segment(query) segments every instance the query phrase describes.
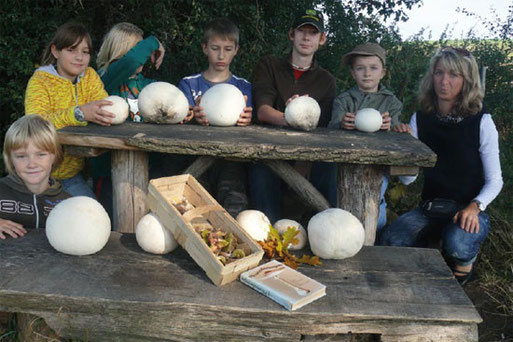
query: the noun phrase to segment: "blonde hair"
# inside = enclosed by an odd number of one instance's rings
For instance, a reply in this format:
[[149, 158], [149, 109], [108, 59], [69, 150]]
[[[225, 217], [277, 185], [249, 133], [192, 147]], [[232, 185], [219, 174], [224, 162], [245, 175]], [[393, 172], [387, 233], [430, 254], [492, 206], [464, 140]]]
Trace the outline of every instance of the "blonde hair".
[[140, 28], [133, 24], [126, 22], [121, 22], [112, 27], [110, 31], [105, 36], [101, 47], [100, 48], [96, 62], [98, 67], [103, 69], [104, 73], [110, 64], [125, 55], [128, 51], [134, 47], [143, 36], [144, 32]]
[[70, 47], [74, 48], [80, 44], [84, 40], [86, 41], [90, 53], [92, 53], [92, 41], [90, 35], [84, 25], [74, 22], [68, 22], [59, 27], [51, 41], [44, 50], [41, 61], [41, 65], [57, 64], [57, 60], [51, 52], [51, 47], [54, 46], [59, 51]]
[[422, 110], [427, 113], [432, 113], [438, 111], [438, 105], [437, 96], [434, 89], [433, 79], [435, 69], [439, 66], [450, 72], [463, 76], [463, 84], [462, 89], [452, 109], [452, 114], [462, 117], [478, 114], [482, 108], [483, 93], [480, 82], [480, 77], [477, 63], [475, 59], [467, 50], [459, 48], [447, 47], [438, 51], [431, 59], [428, 71], [421, 82], [419, 90], [419, 102]]
[[26, 115], [20, 118], [13, 123], [6, 132], [3, 149], [3, 158], [8, 172], [16, 175], [16, 172], [11, 157], [11, 152], [18, 149], [26, 147], [31, 141], [39, 149], [46, 151], [55, 155], [55, 159], [51, 169], [54, 170], [59, 166], [62, 161], [63, 155], [61, 146], [58, 140], [56, 129], [53, 124], [37, 114]]
[[221, 37], [227, 40], [233, 41], [235, 43], [235, 47], [239, 45], [239, 30], [237, 26], [233, 22], [228, 19], [224, 18], [214, 18], [204, 27], [203, 44], [208, 44], [209, 40], [215, 37]]

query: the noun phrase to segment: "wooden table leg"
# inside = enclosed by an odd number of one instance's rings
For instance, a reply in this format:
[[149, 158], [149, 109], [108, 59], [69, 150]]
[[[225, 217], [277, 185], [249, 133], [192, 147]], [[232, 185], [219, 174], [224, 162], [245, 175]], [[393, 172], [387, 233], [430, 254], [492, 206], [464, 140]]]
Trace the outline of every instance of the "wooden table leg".
[[126, 150], [112, 150], [112, 173], [114, 221], [113, 226], [118, 232], [127, 233], [134, 233], [137, 224], [141, 217], [147, 213], [145, 201], [148, 184], [148, 155], [146, 152]]
[[263, 160], [262, 162], [266, 164], [269, 168], [284, 180], [309, 206], [318, 211], [322, 211], [326, 209], [330, 208], [330, 204], [320, 192], [306, 179], [290, 165], [286, 162], [279, 160]]
[[376, 234], [377, 222], [379, 213], [380, 193], [383, 177], [383, 167], [374, 165], [350, 164], [344, 164], [340, 163], [338, 170], [338, 199], [339, 207], [350, 212], [358, 218], [363, 224], [365, 231], [365, 245], [374, 245]]

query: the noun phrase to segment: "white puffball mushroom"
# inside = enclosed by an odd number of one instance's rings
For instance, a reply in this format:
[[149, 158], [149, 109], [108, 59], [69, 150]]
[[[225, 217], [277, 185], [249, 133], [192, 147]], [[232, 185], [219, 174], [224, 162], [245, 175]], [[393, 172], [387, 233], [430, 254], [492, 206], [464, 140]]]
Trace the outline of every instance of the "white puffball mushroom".
[[106, 244], [110, 236], [111, 230], [111, 223], [108, 214], [99, 202], [89, 197], [83, 196], [78, 196], [66, 199], [55, 206], [48, 216], [46, 224], [46, 235], [51, 246], [61, 253], [73, 255], [88, 255], [96, 253], [102, 249]]
[[152, 213], [148, 213], [140, 219], [136, 226], [136, 240], [139, 246], [146, 252], [154, 254], [166, 254], [174, 250], [178, 245], [178, 244], [171, 232], [164, 227], [156, 216]]
[[144, 87], [138, 97], [138, 107], [141, 114], [148, 122], [171, 124], [175, 124], [184, 120], [188, 114], [189, 108], [188, 100], [180, 89], [170, 83], [164, 82], [154, 82]]
[[115, 118], [113, 118], [111, 123], [114, 125], [123, 124], [121, 123], [125, 122], [129, 114], [129, 106], [126, 100], [120, 97], [115, 95], [111, 95], [104, 99], [112, 102], [112, 105], [108, 105], [102, 106], [102, 109], [115, 114]]
[[307, 235], [306, 231], [300, 223], [294, 220], [288, 219], [282, 219], [275, 222], [274, 227], [280, 235], [283, 235], [288, 229], [290, 227], [294, 228], [295, 230], [299, 230], [299, 234], [296, 235], [296, 237], [299, 241], [295, 244], [290, 244], [288, 247], [289, 250], [298, 250], [304, 248], [306, 244], [307, 239]]
[[341, 259], [351, 257], [358, 253], [364, 244], [365, 234], [363, 226], [359, 220], [351, 213], [342, 209], [336, 208], [329, 208], [313, 216], [308, 223], [308, 236], [311, 250], [316, 255], [325, 259]]
[[236, 220], [247, 233], [255, 240], [259, 241], [263, 241], [267, 239], [270, 228], [271, 223], [267, 217], [263, 212], [256, 210], [244, 210], [238, 214]]
[[355, 126], [357, 130], [365, 132], [375, 132], [379, 130], [382, 125], [382, 117], [379, 111], [375, 109], [371, 108], [364, 108], [357, 111], [355, 119]]
[[200, 104], [210, 125], [217, 126], [234, 126], [237, 122], [246, 104], [246, 102], [242, 93], [237, 87], [231, 84], [223, 83], [215, 85], [207, 90], [201, 97]]
[[292, 127], [301, 129], [307, 131], [314, 130], [317, 126], [321, 113], [321, 109], [317, 101], [311, 97], [307, 96], [300, 96], [291, 101], [286, 107], [284, 112], [286, 123]]

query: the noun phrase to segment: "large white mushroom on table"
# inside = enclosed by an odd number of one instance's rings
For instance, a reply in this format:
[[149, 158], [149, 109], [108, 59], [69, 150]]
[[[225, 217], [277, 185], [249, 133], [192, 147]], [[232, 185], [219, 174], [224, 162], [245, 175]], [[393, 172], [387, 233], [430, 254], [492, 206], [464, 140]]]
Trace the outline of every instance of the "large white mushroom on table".
[[362, 223], [351, 213], [342, 209], [336, 208], [330, 208], [314, 215], [310, 220], [307, 228], [310, 247], [313, 253], [318, 256], [325, 259], [341, 259], [351, 257], [358, 253], [363, 246], [365, 237], [365, 233]]
[[111, 223], [108, 214], [99, 202], [89, 197], [83, 196], [79, 196], [69, 198], [61, 202], [54, 207], [47, 218], [46, 227], [46, 235], [51, 246], [61, 253], [80, 256], [93, 254], [99, 252], [107, 244], [111, 231]]

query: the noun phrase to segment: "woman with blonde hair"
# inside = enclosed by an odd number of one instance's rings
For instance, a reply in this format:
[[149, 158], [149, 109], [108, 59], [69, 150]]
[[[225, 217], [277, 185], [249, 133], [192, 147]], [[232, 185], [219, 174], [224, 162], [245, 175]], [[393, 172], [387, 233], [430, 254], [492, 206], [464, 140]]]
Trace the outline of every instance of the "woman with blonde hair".
[[[463, 285], [471, 278], [474, 264], [480, 248], [490, 229], [490, 221], [485, 209], [499, 193], [503, 184], [499, 157], [498, 134], [490, 113], [483, 109], [483, 97], [477, 63], [471, 53], [461, 48], [447, 47], [440, 50], [432, 57], [428, 71], [421, 83], [419, 96], [420, 108], [412, 117], [409, 125], [400, 125], [396, 130], [400, 132], [409, 132], [432, 149], [437, 154], [437, 161], [434, 168], [424, 168], [424, 183], [422, 193], [422, 202], [419, 207], [401, 216], [383, 231], [380, 239], [383, 245], [424, 247], [431, 240], [441, 240], [443, 253], [457, 280]], [[408, 183], [413, 181], [416, 177], [409, 177], [403, 181]]]

